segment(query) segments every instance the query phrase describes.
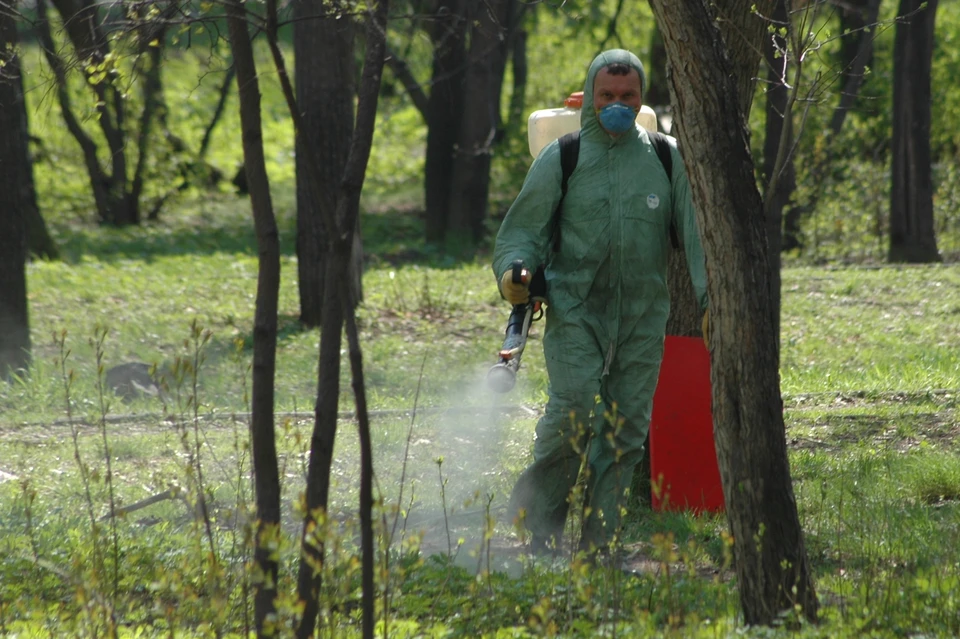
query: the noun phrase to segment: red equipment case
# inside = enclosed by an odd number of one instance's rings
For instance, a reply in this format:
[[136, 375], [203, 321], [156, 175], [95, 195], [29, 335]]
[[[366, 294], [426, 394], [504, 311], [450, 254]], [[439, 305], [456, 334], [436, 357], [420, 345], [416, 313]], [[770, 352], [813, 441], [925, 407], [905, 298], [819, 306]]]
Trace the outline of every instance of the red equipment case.
[[654, 399], [650, 432], [652, 503], [654, 510], [684, 510], [718, 512], [725, 508], [714, 442], [711, 401], [710, 364], [709, 354], [701, 338], [666, 336], [664, 355]]

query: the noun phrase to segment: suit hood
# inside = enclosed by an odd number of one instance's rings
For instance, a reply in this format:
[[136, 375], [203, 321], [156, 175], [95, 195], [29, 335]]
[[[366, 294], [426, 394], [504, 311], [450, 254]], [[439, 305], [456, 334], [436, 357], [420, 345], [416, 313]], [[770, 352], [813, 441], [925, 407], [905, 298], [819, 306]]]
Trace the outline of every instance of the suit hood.
[[646, 78], [644, 68], [638, 57], [629, 51], [622, 49], [613, 49], [602, 52], [594, 58], [588, 70], [583, 92], [583, 105], [581, 109], [581, 135], [588, 135], [601, 134], [606, 135], [600, 125], [593, 107], [594, 99], [594, 85], [596, 77], [600, 70], [611, 64], [624, 64], [637, 70], [641, 83], [641, 95], [645, 97], [646, 91]]

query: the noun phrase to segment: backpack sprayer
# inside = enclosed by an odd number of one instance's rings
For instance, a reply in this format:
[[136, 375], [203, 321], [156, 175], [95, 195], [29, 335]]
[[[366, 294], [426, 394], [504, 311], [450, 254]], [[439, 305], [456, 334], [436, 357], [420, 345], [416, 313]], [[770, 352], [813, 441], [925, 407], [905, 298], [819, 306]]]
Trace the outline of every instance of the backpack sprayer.
[[[504, 340], [498, 355], [498, 362], [488, 370], [487, 385], [495, 392], [506, 393], [514, 387], [523, 352], [525, 348], [530, 324], [542, 318], [543, 314], [542, 305], [545, 300], [546, 284], [543, 269], [539, 268], [532, 277], [529, 288], [530, 297], [527, 303], [514, 305], [508, 319]], [[512, 281], [516, 284], [522, 283], [523, 261], [517, 260], [512, 263]]]

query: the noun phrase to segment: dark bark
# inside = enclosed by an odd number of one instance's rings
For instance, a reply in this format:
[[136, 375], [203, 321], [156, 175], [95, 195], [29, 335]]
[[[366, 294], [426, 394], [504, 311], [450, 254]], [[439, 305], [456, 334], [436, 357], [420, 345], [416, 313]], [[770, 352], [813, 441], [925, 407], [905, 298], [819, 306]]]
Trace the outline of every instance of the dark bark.
[[843, 71], [841, 78], [843, 83], [839, 103], [831, 119], [830, 129], [836, 135], [841, 130], [847, 114], [855, 104], [865, 77], [867, 67], [872, 64], [874, 32], [865, 30], [869, 26], [877, 24], [881, 0], [864, 0], [857, 6], [846, 6], [841, 13], [841, 32], [850, 32], [841, 39], [841, 63]]
[[457, 141], [463, 102], [463, 81], [466, 65], [466, 46], [465, 42], [467, 27], [466, 4], [465, 0], [438, 0], [435, 18], [430, 22], [430, 37], [433, 44], [432, 74], [427, 113], [427, 132], [424, 181], [426, 218], [426, 240], [431, 241], [441, 241], [446, 235], [452, 183], [454, 149]]
[[489, 0], [471, 5], [469, 16], [472, 24], [460, 122], [451, 180], [451, 187], [445, 239], [473, 243], [481, 238], [487, 211], [491, 159], [500, 124], [500, 100], [506, 57], [507, 25], [513, 9], [513, 0]]
[[23, 372], [29, 367], [31, 351], [28, 310], [26, 270], [27, 252], [27, 219], [32, 214], [39, 217], [33, 188], [32, 167], [29, 154], [26, 120], [27, 116], [22, 87], [21, 67], [17, 50], [19, 45], [15, 22], [10, 10], [4, 8], [0, 13], [0, 193], [6, 194], [0, 210], [0, 318], [0, 380]]
[[[295, 635], [303, 639], [313, 637], [319, 611], [319, 594], [322, 583], [322, 566], [325, 551], [324, 524], [329, 495], [331, 466], [336, 433], [340, 369], [340, 349], [344, 316], [342, 288], [346, 277], [350, 243], [341, 235], [338, 211], [327, 208], [318, 208], [318, 215], [327, 245], [321, 311], [321, 340], [319, 354], [317, 399], [304, 498], [306, 510], [302, 532], [301, 559], [298, 572], [298, 595], [303, 604], [302, 618]], [[267, 38], [284, 95], [298, 136], [305, 130], [302, 117], [279, 44], [276, 0], [269, 0], [267, 4]], [[299, 147], [304, 169], [309, 171], [311, 188], [319, 185], [323, 178], [317, 149], [305, 138]]]
[[213, 133], [217, 125], [221, 120], [235, 75], [235, 66], [231, 64], [226, 71], [225, 77], [218, 93], [218, 100], [210, 121], [204, 131], [197, 154], [199, 161], [204, 162], [205, 160]]
[[159, 41], [164, 38], [165, 29], [161, 27], [156, 29], [147, 29], [142, 37], [144, 41], [144, 56], [147, 60], [148, 68], [141, 70], [142, 76], [143, 109], [141, 113], [137, 138], [137, 147], [138, 155], [128, 195], [130, 201], [135, 208], [143, 190], [147, 163], [149, 156], [150, 138], [155, 117], [160, 108], [165, 108], [163, 101], [161, 71], [162, 51], [159, 46], [150, 46], [149, 42], [155, 38]]
[[[818, 606], [791, 483], [779, 384], [779, 365], [774, 328], [762, 198], [756, 187], [743, 106], [750, 102], [739, 94], [737, 71], [717, 31], [709, 8], [703, 0], [678, 3], [667, 0], [651, 0], [670, 57], [670, 87], [677, 114], [682, 119], [680, 134], [708, 265], [708, 291], [710, 296], [713, 403], [716, 444], [729, 524], [733, 535], [737, 579], [745, 621], [749, 624], [773, 624], [782, 612], [799, 605], [807, 619], [816, 620]], [[739, 15], [732, 10], [754, 2], [729, 0], [726, 15]]]
[[396, 78], [400, 81], [415, 107], [420, 113], [425, 122], [427, 121], [429, 98], [417, 81], [405, 60], [395, 52], [388, 50], [386, 63]]
[[[360, 83], [356, 124], [339, 184], [335, 210], [321, 209], [321, 220], [328, 237], [330, 259], [326, 260], [323, 305], [321, 312], [321, 337], [317, 400], [305, 496], [307, 511], [304, 522], [301, 561], [298, 578], [298, 593], [304, 605], [303, 617], [297, 631], [297, 637], [312, 637], [316, 626], [319, 590], [322, 584], [321, 568], [324, 556], [322, 529], [319, 525], [327, 508], [333, 448], [336, 432], [340, 366], [340, 349], [344, 319], [355, 322], [356, 288], [346, 275], [350, 255], [357, 255], [356, 249], [360, 196], [372, 144], [378, 98], [386, 51], [385, 33], [388, 1], [380, 0], [369, 14], [367, 23], [365, 60]], [[372, 472], [368, 449], [362, 456], [361, 497], [360, 513], [362, 546], [363, 637], [372, 637], [374, 626], [372, 503]], [[267, 35], [284, 93], [298, 131], [302, 130], [301, 115], [286, 72], [277, 39], [276, 0], [267, 0]], [[357, 397], [357, 403], [362, 441], [370, 442], [365, 397]], [[312, 144], [302, 144], [311, 174], [319, 174], [319, 162]], [[363, 388], [362, 369], [355, 369], [355, 390]]]
[[[26, 225], [27, 229], [27, 244], [28, 254], [33, 257], [50, 260], [58, 260], [60, 256], [59, 249], [49, 232], [47, 225], [38, 208], [33, 206], [27, 213]], [[32, 171], [28, 182], [23, 183], [22, 188], [35, 193]]]
[[301, 559], [298, 571], [298, 598], [304, 602], [304, 611], [297, 633], [298, 639], [307, 639], [313, 636], [319, 612], [319, 593], [322, 586], [321, 569], [325, 552], [323, 525], [329, 500], [330, 478], [336, 434], [340, 383], [343, 310], [338, 288], [345, 274], [346, 245], [336, 243], [326, 264], [318, 370], [317, 400], [314, 411], [314, 426], [311, 438], [305, 494], [306, 511], [301, 542]]
[[[754, 7], [761, 13], [769, 8], [771, 0], [760, 2], [744, 2], [736, 0], [722, 0], [712, 4], [720, 19], [718, 23], [724, 43], [733, 43], [727, 46], [727, 55], [734, 71], [734, 80], [737, 85], [740, 114], [749, 114], [756, 81], [756, 75], [761, 61], [760, 44], [763, 40], [767, 23], [753, 12]], [[702, 316], [692, 286], [683, 249], [672, 251], [669, 261], [669, 282], [671, 302], [671, 312], [667, 327], [667, 334], [683, 336], [700, 336]], [[676, 112], [675, 121], [683, 115]]]
[[525, 113], [525, 93], [529, 70], [527, 56], [527, 50], [528, 32], [524, 26], [527, 10], [536, 7], [518, 2], [514, 9], [514, 16], [512, 21], [510, 47], [510, 61], [513, 80], [507, 120], [505, 126], [506, 134], [511, 137], [519, 134], [523, 131], [526, 124]]
[[[293, 3], [296, 101], [302, 128], [297, 131], [297, 243], [300, 307], [300, 320], [306, 327], [320, 326], [324, 293], [324, 266], [330, 240], [322, 219], [335, 210], [338, 189], [353, 130], [353, 104], [355, 92], [354, 29], [352, 18], [343, 14], [349, 9], [338, 2], [332, 4], [321, 0], [298, 0]], [[317, 161], [317, 172], [312, 171], [307, 158], [306, 144], [311, 145]], [[321, 60], [334, 62], [318, 64]]]
[[[760, 60], [759, 46], [767, 23], [753, 12], [754, 8], [761, 13], [768, 8], [771, 0], [761, 2], [745, 3], [734, 0], [721, 0], [712, 7], [720, 18], [718, 22], [724, 42], [734, 42], [737, 46], [728, 48], [727, 52], [734, 70], [738, 87], [742, 87], [750, 99], [746, 99], [739, 92], [741, 113], [749, 113]], [[668, 282], [671, 304], [671, 309], [666, 329], [667, 335], [684, 336], [702, 336], [702, 313], [691, 282], [685, 254], [682, 248], [671, 251], [668, 260]], [[632, 490], [645, 504], [650, 502], [649, 470], [650, 466], [649, 436], [643, 459], [636, 473]], [[668, 68], [665, 43], [658, 27], [655, 41], [659, 41], [662, 58], [657, 67], [661, 76], [661, 91], [668, 93], [668, 85], [663, 72]], [[679, 113], [675, 113], [672, 133], [676, 136]], [[776, 276], [779, 283], [779, 269]]]
[[901, 0], [894, 44], [894, 81], [890, 233], [889, 261], [894, 262], [941, 262], [934, 229], [930, 136], [931, 114], [931, 68], [934, 43], [934, 26], [938, 0]]
[[108, 224], [119, 226], [135, 224], [140, 222], [139, 203], [131, 198], [128, 182], [127, 142], [125, 130], [126, 124], [126, 108], [121, 89], [115, 83], [115, 76], [110, 72], [102, 73], [94, 67], [106, 61], [110, 52], [109, 40], [103, 27], [103, 21], [98, 4], [93, 0], [49, 0], [61, 15], [64, 30], [83, 68], [87, 82], [97, 99], [96, 107], [98, 124], [107, 146], [110, 168], [110, 172], [103, 175], [106, 179], [106, 209], [99, 210], [101, 220]]
[[[770, 288], [774, 313], [774, 333], [780, 336], [781, 279], [781, 247], [783, 210], [789, 206], [796, 187], [796, 174], [793, 155], [787, 151], [793, 147], [792, 104], [786, 74], [789, 70], [786, 55], [788, 41], [779, 35], [771, 35], [766, 38], [764, 53], [767, 66], [766, 117], [764, 148], [763, 180], [765, 188], [765, 209], [768, 267], [771, 284]], [[772, 16], [775, 25], [789, 25], [787, 0], [777, 0]]]
[[67, 68], [63, 61], [57, 54], [57, 47], [54, 41], [46, 9], [46, 2], [40, 0], [36, 5], [38, 17], [37, 24], [37, 36], [54, 76], [61, 113], [68, 131], [80, 146], [89, 178], [94, 199], [100, 219], [105, 220], [111, 216], [112, 199], [109, 187], [111, 177], [102, 170], [97, 156], [98, 150], [96, 144], [84, 129], [74, 112], [70, 92], [67, 85]]
[[645, 67], [647, 79], [647, 86], [646, 93], [643, 97], [643, 103], [655, 108], [669, 106], [670, 98], [666, 77], [666, 70], [667, 60], [662, 35], [658, 26], [654, 24], [651, 33], [651, 39], [650, 56]]
[[873, 58], [874, 42], [877, 29], [865, 30], [869, 26], [877, 24], [881, 0], [860, 0], [853, 5], [845, 6], [841, 24], [861, 29], [847, 34], [841, 39], [841, 79], [843, 83], [837, 107], [831, 118], [825, 149], [818, 155], [818, 159], [810, 171], [810, 179], [816, 186], [811, 190], [812, 196], [804, 205], [791, 207], [784, 218], [781, 248], [787, 251], [803, 247], [801, 221], [806, 214], [816, 209], [822, 185], [837, 154], [836, 140], [843, 127], [848, 113], [855, 105], [865, 78], [866, 69]]
[[[138, 140], [131, 140], [128, 134], [128, 107], [124, 97], [125, 88], [118, 85], [119, 75], [112, 69], [110, 40], [102, 7], [94, 0], [46, 0], [37, 3], [37, 34], [53, 72], [62, 114], [67, 128], [82, 150], [100, 222], [120, 226], [136, 224], [141, 220], [141, 197], [145, 178], [145, 167], [152, 149], [149, 142], [153, 120], [165, 117], [159, 71], [165, 21], [177, 7], [169, 3], [160, 3], [160, 15], [147, 17], [143, 7], [131, 9], [140, 11], [142, 21], [137, 27], [142, 53], [151, 61], [144, 79], [145, 108], [139, 117], [140, 132]], [[68, 68], [76, 66], [81, 71], [96, 100], [97, 124], [106, 146], [104, 167], [98, 158], [100, 150], [74, 113], [67, 85]], [[60, 57], [47, 17], [47, 1], [57, 9], [62, 21], [62, 30], [73, 50], [73, 56], [69, 62]], [[130, 168], [130, 150], [135, 146], [140, 153], [137, 166]], [[157, 206], [158, 211], [166, 195]]]
[[[379, 94], [386, 51], [386, 31], [389, 0], [378, 0], [368, 16], [365, 59], [360, 82], [356, 127], [340, 187], [336, 216], [341, 225], [339, 229], [342, 244], [350, 246], [359, 218], [360, 197], [372, 145]], [[345, 313], [350, 343], [352, 369], [361, 445], [361, 483], [359, 513], [361, 532], [362, 631], [364, 639], [373, 639], [375, 623], [374, 557], [372, 519], [373, 498], [372, 493], [373, 468], [370, 447], [370, 435], [362, 369], [360, 365], [360, 348], [357, 340], [355, 309], [346, 286], [341, 283], [341, 298]]]
[[[3, 9], [6, 33], [3, 35], [1, 56], [12, 66], [0, 70], [0, 82], [4, 83], [4, 108], [12, 111], [4, 116], [10, 121], [5, 125], [5, 132], [12, 136], [17, 135], [24, 140], [23, 158], [18, 160], [14, 170], [22, 170], [22, 175], [14, 183], [22, 192], [17, 200], [23, 211], [27, 242], [27, 255], [44, 259], [59, 260], [59, 249], [50, 235], [36, 201], [36, 191], [32, 166], [32, 155], [29, 148], [29, 131], [22, 76], [19, 59], [16, 54], [16, 48], [19, 44], [16, 29], [15, 13], [18, 9], [18, 3], [14, 0], [7, 9]], [[18, 134], [6, 129], [7, 125], [21, 127]], [[19, 110], [21, 117], [13, 118]]]
[[763, 56], [762, 43], [770, 24], [763, 16], [769, 16], [773, 9], [776, 0], [760, 0], [756, 2], [750, 2], [743, 0], [718, 0], [710, 3], [711, 9], [715, 12], [718, 26], [729, 60], [733, 66], [740, 110], [744, 117], [749, 115], [753, 101], [757, 79], [757, 73]]
[[280, 534], [280, 487], [274, 424], [274, 386], [276, 354], [278, 295], [280, 279], [280, 257], [278, 233], [270, 193], [263, 148], [258, 77], [242, 0], [228, 0], [225, 4], [228, 20], [230, 42], [235, 65], [241, 120], [244, 161], [251, 201], [259, 255], [257, 293], [253, 337], [253, 373], [251, 439], [257, 510], [256, 543], [254, 558], [256, 569], [254, 605], [255, 623], [258, 636], [265, 636], [265, 623], [276, 611], [278, 562], [268, 544]]

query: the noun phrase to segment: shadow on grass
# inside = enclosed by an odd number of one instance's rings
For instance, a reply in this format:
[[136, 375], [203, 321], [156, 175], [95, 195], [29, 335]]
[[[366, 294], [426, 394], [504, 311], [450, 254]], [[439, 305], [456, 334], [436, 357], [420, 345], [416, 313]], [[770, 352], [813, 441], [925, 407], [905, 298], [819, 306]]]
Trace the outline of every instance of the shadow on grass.
[[[159, 222], [145, 222], [135, 227], [117, 228], [77, 222], [51, 222], [50, 226], [65, 263], [78, 263], [86, 257], [95, 257], [101, 261], [143, 260], [182, 255], [204, 255], [218, 253], [257, 255], [257, 245], [249, 201], [246, 197], [224, 194], [211, 194], [205, 198], [183, 203], [179, 208], [165, 211]], [[442, 245], [426, 243], [423, 211], [416, 207], [381, 209], [361, 213], [361, 232], [363, 236], [364, 262], [369, 266], [415, 264], [437, 268], [454, 268], [489, 252], [488, 241], [481, 241], [478, 245], [466, 240], [452, 240]], [[278, 198], [275, 206], [281, 253], [288, 258], [296, 255], [296, 219], [294, 204]], [[493, 237], [493, 220], [486, 236]]]

